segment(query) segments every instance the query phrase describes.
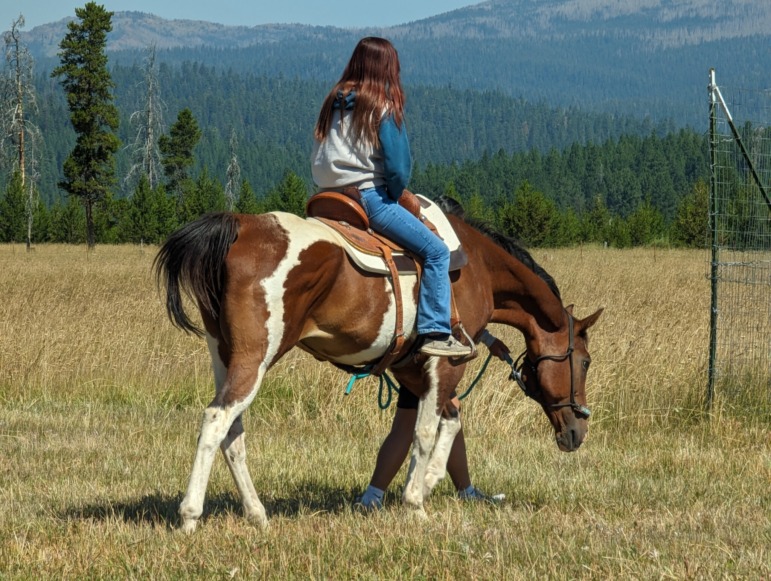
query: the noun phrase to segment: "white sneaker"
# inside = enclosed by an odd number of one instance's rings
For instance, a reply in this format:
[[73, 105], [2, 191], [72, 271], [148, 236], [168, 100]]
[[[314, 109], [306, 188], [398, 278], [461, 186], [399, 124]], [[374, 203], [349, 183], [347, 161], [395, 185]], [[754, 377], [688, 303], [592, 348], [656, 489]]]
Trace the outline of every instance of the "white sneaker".
[[460, 357], [472, 354], [472, 347], [464, 345], [451, 335], [448, 336], [440, 338], [427, 338], [419, 349], [420, 353], [428, 355], [444, 357]]

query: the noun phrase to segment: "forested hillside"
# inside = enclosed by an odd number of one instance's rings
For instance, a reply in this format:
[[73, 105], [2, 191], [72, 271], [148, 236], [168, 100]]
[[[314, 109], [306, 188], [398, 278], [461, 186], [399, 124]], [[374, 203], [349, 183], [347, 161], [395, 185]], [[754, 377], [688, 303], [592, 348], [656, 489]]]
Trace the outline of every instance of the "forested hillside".
[[[185, 63], [179, 66], [161, 65], [158, 72], [160, 93], [165, 105], [163, 112], [166, 126], [171, 125], [180, 109], [190, 108], [201, 127], [203, 136], [196, 150], [198, 168], [207, 167], [210, 175], [224, 183], [230, 153], [229, 144], [231, 132], [235, 130], [242, 174], [260, 196], [274, 186], [286, 171], [292, 171], [310, 183], [309, 158], [313, 123], [328, 86], [320, 82], [224, 71], [200, 64]], [[561, 150], [574, 144], [599, 143], [625, 135], [665, 134], [672, 127], [609, 114], [584, 112], [576, 108], [553, 108], [544, 103], [512, 98], [496, 91], [455, 90], [446, 88], [408, 86], [408, 126], [415, 160], [418, 165], [445, 164], [478, 159], [485, 153], [525, 151], [534, 148], [544, 152], [552, 148]], [[64, 157], [72, 146], [73, 135], [63, 94], [50, 80], [39, 78], [39, 115], [35, 118], [45, 138], [45, 155], [41, 156], [40, 192], [49, 205], [59, 196], [56, 186]], [[117, 105], [121, 113], [120, 137], [125, 146], [133, 143], [136, 129], [130, 122], [131, 114], [144, 106], [143, 67], [138, 65], [128, 67], [117, 65], [112, 70]], [[118, 175], [126, 176], [131, 161], [131, 149], [126, 147], [118, 155]], [[118, 188], [116, 195], [120, 197], [131, 193]]]
[[[136, 12], [116, 13], [107, 51], [122, 144], [116, 158], [118, 180], [99, 211], [98, 236], [100, 242], [159, 241], [178, 225], [206, 211], [228, 208], [251, 212], [278, 209], [300, 213], [311, 186], [308, 163], [312, 128], [319, 105], [361, 34], [377, 33], [392, 37], [399, 47], [407, 96], [407, 117], [415, 164], [412, 189], [432, 196], [449, 195], [463, 202], [469, 212], [534, 245], [573, 244], [587, 240], [622, 245], [667, 241], [701, 245], [706, 218], [707, 148], [707, 66], [717, 66], [749, 84], [767, 82], [769, 9], [736, 0], [717, 8], [702, 0], [651, 0], [642, 7], [630, 0], [584, 2], [519, 0], [496, 0], [390, 29], [351, 30], [282, 25], [247, 28], [161, 19]], [[36, 211], [37, 240], [80, 241], [82, 209], [58, 189], [63, 164], [75, 140], [63, 91], [49, 73], [57, 63], [55, 48], [66, 28], [63, 22], [36, 28], [23, 37], [36, 56], [36, 109], [27, 112], [42, 137], [34, 152], [37, 191], [44, 204]], [[168, 132], [182, 112], [201, 134], [194, 147], [191, 171], [181, 189], [167, 182], [154, 187], [129, 177], [138, 129], [134, 115], [145, 108], [148, 47], [157, 44], [154, 74], [161, 103], [161, 132]], [[18, 240], [17, 217], [25, 209], [9, 163], [0, 176], [0, 240]], [[236, 159], [240, 183], [224, 192]]]

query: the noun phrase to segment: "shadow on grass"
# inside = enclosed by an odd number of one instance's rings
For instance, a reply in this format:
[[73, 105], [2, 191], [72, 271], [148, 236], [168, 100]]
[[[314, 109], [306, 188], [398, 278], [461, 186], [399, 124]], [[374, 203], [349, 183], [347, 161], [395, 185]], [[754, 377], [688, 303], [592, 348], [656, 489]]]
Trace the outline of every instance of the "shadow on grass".
[[[66, 519], [106, 521], [117, 520], [135, 524], [149, 524], [154, 527], [171, 529], [176, 527], [178, 520], [177, 511], [182, 498], [181, 494], [173, 495], [154, 493], [133, 501], [119, 502], [111, 502], [107, 500], [100, 503], [90, 504], [66, 510], [61, 516]], [[223, 504], [229, 495], [223, 494], [218, 504]]]
[[[183, 496], [182, 493], [171, 495], [159, 493], [153, 493], [133, 501], [119, 502], [105, 501], [65, 510], [60, 516], [65, 519], [106, 521], [115, 520], [136, 524], [148, 524], [156, 528], [174, 529], [179, 525], [178, 510]], [[344, 511], [352, 505], [354, 497], [361, 493], [352, 489], [332, 486], [314, 481], [305, 481], [299, 483], [287, 497], [273, 496], [268, 493], [259, 496], [264, 505], [269, 517], [280, 516], [291, 518], [304, 514], [322, 512], [337, 514]], [[231, 514], [243, 515], [240, 497], [234, 492], [223, 492], [213, 495], [207, 495], [205, 500], [202, 521], [213, 516]]]
[[[136, 525], [147, 524], [155, 528], [175, 529], [178, 525], [178, 508], [184, 494], [180, 492], [173, 495], [158, 493], [149, 494], [134, 501], [97, 503], [67, 510], [61, 516], [66, 519], [107, 521], [117, 520]], [[339, 514], [349, 510], [355, 500], [361, 493], [360, 489], [346, 488], [308, 480], [297, 483], [287, 496], [274, 496], [267, 492], [260, 496], [269, 518], [278, 516], [293, 518], [303, 515], [319, 513]], [[243, 514], [240, 498], [235, 492], [222, 492], [206, 496], [202, 521], [218, 516]], [[480, 505], [494, 509], [507, 507], [528, 512], [538, 512], [546, 503], [545, 498], [509, 498], [498, 506], [485, 502]], [[386, 494], [386, 506], [397, 506], [401, 504], [401, 487], [395, 487]], [[443, 494], [432, 494], [432, 500], [437, 501]]]

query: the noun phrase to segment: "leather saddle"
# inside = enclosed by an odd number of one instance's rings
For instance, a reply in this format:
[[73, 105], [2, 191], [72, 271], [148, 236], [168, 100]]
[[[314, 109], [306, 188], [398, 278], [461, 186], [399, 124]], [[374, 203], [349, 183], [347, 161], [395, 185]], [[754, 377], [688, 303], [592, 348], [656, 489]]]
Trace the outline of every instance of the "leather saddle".
[[[403, 324], [403, 311], [399, 274], [420, 274], [421, 264], [401, 246], [372, 230], [367, 216], [361, 204], [359, 190], [353, 186], [340, 191], [323, 191], [311, 196], [306, 205], [307, 218], [321, 222], [337, 233], [345, 250], [354, 263], [364, 270], [388, 275], [392, 283], [396, 308], [396, 315], [394, 339], [386, 353], [369, 371], [372, 375], [379, 376], [395, 361], [401, 356], [405, 343]], [[405, 190], [398, 203], [427, 225], [427, 227], [443, 239], [450, 249], [450, 271], [457, 270], [466, 264], [468, 259], [451, 225], [442, 211], [432, 202], [426, 198]], [[453, 295], [452, 300], [451, 326], [462, 330]], [[470, 339], [472, 347], [472, 359], [476, 354], [474, 344]]]
[[[416, 274], [419, 270], [420, 266], [412, 255], [397, 243], [374, 231], [370, 227], [368, 218], [361, 204], [358, 188], [353, 187], [340, 191], [324, 191], [311, 196], [306, 205], [306, 215], [325, 224], [341, 236], [346, 251], [356, 265], [366, 271], [384, 274], [391, 274], [391, 270], [383, 259], [385, 248], [389, 249], [397, 271], [402, 274]], [[426, 226], [443, 240], [450, 250], [450, 271], [458, 270], [467, 263], [467, 257], [444, 213], [433, 202], [422, 196], [405, 191], [399, 199], [399, 204], [423, 222]]]

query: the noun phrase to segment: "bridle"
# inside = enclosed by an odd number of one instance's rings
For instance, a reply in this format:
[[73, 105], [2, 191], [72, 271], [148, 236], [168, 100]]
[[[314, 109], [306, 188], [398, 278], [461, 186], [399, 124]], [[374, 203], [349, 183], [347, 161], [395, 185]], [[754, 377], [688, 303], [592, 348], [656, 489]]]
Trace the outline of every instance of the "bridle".
[[[568, 320], [569, 347], [564, 354], [556, 355], [543, 355], [532, 361], [528, 356], [527, 349], [520, 354], [516, 361], [511, 362], [512, 371], [509, 378], [517, 383], [527, 397], [541, 403], [543, 395], [543, 390], [538, 380], [537, 370], [539, 363], [545, 360], [559, 362], [568, 361], [570, 369], [570, 398], [568, 402], [547, 405], [552, 409], [558, 409], [570, 406], [577, 414], [587, 418], [592, 414], [588, 407], [578, 404], [575, 399], [575, 386], [573, 366], [574, 338], [574, 320], [571, 314], [567, 312]], [[535, 382], [536, 389], [531, 389], [522, 378], [522, 372], [526, 365], [529, 369]]]

